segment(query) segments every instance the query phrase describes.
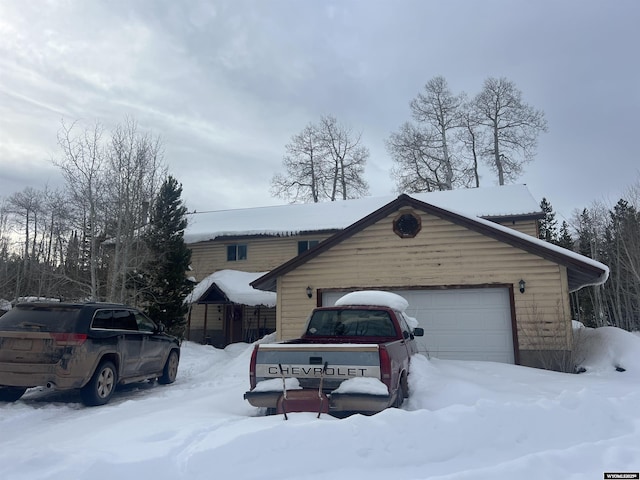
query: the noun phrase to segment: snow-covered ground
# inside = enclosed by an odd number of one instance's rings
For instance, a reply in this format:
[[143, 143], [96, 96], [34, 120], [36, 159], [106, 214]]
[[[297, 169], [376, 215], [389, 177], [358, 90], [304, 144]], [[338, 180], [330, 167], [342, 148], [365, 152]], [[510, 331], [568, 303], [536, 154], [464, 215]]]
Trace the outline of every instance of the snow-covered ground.
[[243, 343], [222, 350], [185, 342], [177, 382], [169, 386], [145, 384], [120, 389], [108, 406], [88, 408], [81, 405], [76, 394], [31, 390], [16, 404], [0, 404], [0, 479], [110, 479], [328, 479], [602, 479], [604, 472], [638, 472], [640, 468], [640, 337], [617, 329], [584, 329], [581, 334], [588, 349], [582, 353], [587, 372], [576, 376], [498, 363], [450, 361], [414, 357], [410, 381], [412, 396], [401, 409], [390, 409], [372, 417], [357, 415], [344, 419], [305, 413], [265, 417], [241, 398], [248, 385], [248, 369], [251, 347]]

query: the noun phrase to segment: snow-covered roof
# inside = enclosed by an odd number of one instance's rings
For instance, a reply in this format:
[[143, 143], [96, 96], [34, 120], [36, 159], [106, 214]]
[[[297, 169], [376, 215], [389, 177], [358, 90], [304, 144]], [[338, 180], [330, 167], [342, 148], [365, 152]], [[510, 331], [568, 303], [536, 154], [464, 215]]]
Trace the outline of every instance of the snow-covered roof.
[[585, 286], [603, 284], [609, 276], [609, 269], [606, 265], [584, 256], [521, 232], [474, 215], [424, 202], [412, 196], [402, 195], [396, 199], [367, 217], [362, 218], [359, 222], [325, 240], [316, 247], [296, 257], [274, 269], [253, 283], [253, 285], [270, 290], [275, 290], [277, 277], [286, 273], [304, 263], [376, 221], [394, 211], [404, 206], [412, 206], [466, 227], [473, 230], [534, 254], [566, 266], [568, 271], [568, 284], [570, 291], [575, 291]]
[[[295, 204], [193, 213], [189, 218], [189, 224], [184, 235], [185, 241], [189, 244], [214, 239], [221, 236], [274, 235], [286, 236], [305, 232], [341, 230], [394, 200], [395, 196], [381, 196], [332, 202], [303, 204]], [[533, 197], [525, 185], [506, 185], [502, 186], [411, 194], [412, 198], [443, 208], [460, 212], [476, 217], [491, 218], [521, 216], [534, 216], [540, 214], [539, 204]]]
[[185, 303], [196, 303], [204, 295], [208, 292], [213, 285], [217, 286], [231, 302], [238, 304], [253, 306], [264, 305], [262, 306], [273, 307], [276, 305], [276, 293], [259, 290], [252, 287], [250, 283], [268, 272], [245, 272], [233, 270], [220, 270], [208, 276], [198, 283], [194, 289], [185, 300]]

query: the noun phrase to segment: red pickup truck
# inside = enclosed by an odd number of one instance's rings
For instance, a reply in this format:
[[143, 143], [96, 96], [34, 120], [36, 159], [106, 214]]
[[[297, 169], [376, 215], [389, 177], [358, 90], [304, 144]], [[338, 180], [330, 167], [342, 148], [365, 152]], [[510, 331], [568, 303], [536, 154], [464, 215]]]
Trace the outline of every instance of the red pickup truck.
[[252, 355], [250, 366], [250, 390], [243, 396], [253, 406], [266, 408], [268, 413], [300, 411], [312, 411], [334, 413], [351, 412], [376, 413], [391, 406], [400, 406], [409, 393], [407, 380], [411, 356], [418, 351], [413, 337], [425, 334], [415, 320], [404, 313], [408, 305], [403, 297], [389, 292], [363, 291], [346, 294], [332, 307], [315, 308], [307, 321], [305, 332], [301, 338], [273, 344], [256, 344]]

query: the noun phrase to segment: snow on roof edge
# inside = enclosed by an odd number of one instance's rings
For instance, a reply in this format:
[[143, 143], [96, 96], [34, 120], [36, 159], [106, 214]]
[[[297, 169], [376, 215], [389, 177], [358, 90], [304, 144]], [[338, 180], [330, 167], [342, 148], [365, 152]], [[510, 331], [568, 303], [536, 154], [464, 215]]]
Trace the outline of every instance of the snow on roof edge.
[[[189, 223], [183, 239], [189, 244], [228, 236], [289, 236], [307, 232], [341, 230], [396, 199], [398, 196], [375, 196], [356, 199], [306, 204], [294, 204], [200, 212], [202, 216], [193, 217]], [[522, 184], [406, 194], [419, 201], [454, 211], [463, 212], [474, 217], [489, 217], [493, 218], [536, 215], [541, 213], [538, 202], [533, 198], [526, 185]]]
[[185, 299], [184, 303], [188, 304], [197, 302], [214, 284], [226, 295], [229, 300], [235, 303], [251, 306], [255, 306], [262, 305], [268, 307], [275, 307], [276, 303], [276, 292], [269, 292], [253, 288], [250, 283], [269, 272], [245, 272], [226, 269], [217, 271], [204, 278]]

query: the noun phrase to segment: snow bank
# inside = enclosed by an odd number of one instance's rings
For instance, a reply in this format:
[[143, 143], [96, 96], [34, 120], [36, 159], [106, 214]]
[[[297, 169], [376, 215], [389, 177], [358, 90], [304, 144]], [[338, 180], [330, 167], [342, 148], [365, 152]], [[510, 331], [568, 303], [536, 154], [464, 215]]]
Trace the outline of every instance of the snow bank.
[[[60, 480], [64, 479], [121, 480], [205, 480], [213, 477], [225, 479], [331, 480], [444, 479], [450, 480], [503, 479], [580, 479], [603, 478], [603, 472], [638, 472], [640, 468], [640, 369], [636, 359], [640, 357], [639, 337], [614, 329], [596, 329], [590, 334], [594, 350], [586, 351], [586, 359], [595, 359], [604, 341], [615, 354], [597, 364], [609, 367], [575, 375], [491, 362], [438, 360], [418, 355], [413, 358], [409, 380], [410, 396], [401, 409], [389, 409], [371, 417], [356, 415], [343, 419], [312, 413], [291, 413], [285, 422], [282, 415], [265, 416], [241, 397], [249, 388], [248, 368], [253, 346], [239, 343], [221, 350], [184, 341], [177, 381], [168, 387], [147, 383], [120, 388], [107, 406], [92, 408], [83, 407], [77, 395], [33, 389], [15, 404], [0, 404], [0, 479], [5, 480]], [[624, 361], [625, 373], [610, 367], [619, 361]]]
[[588, 328], [578, 322], [574, 322], [574, 357], [579, 368], [589, 372], [604, 372], [628, 370], [640, 373], [640, 336], [634, 334], [615, 327]]

